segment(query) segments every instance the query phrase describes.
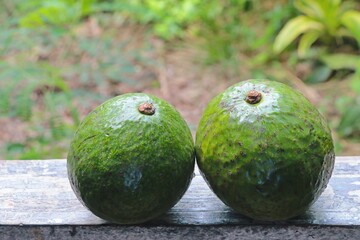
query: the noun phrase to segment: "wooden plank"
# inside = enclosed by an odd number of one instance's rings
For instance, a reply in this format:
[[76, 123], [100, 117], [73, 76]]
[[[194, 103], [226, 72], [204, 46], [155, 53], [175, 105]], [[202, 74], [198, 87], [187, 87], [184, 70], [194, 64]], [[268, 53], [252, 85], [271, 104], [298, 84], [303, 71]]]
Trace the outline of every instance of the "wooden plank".
[[[67, 178], [66, 160], [40, 160], [13, 161], [0, 160], [0, 226], [39, 225], [106, 225], [105, 221], [95, 216], [79, 203], [72, 191]], [[331, 226], [360, 226], [360, 157], [337, 157], [333, 175], [327, 188], [317, 202], [303, 215], [289, 221], [275, 223], [279, 225], [314, 226], [318, 225]], [[183, 226], [206, 225], [237, 225], [246, 226], [274, 224], [254, 221], [236, 213], [226, 206], [213, 194], [197, 171], [189, 189], [180, 202], [164, 215], [148, 224], [153, 225], [179, 225]]]
[[360, 229], [355, 227], [331, 226], [301, 226], [285, 225], [287, 226], [271, 225], [223, 226], [224, 225], [208, 226], [152, 226], [148, 227], [140, 226], [123, 226], [105, 225], [77, 226], [56, 226], [52, 225], [42, 226], [24, 226], [20, 227], [12, 226], [0, 226], [0, 240], [67, 240], [71, 239], [94, 240], [134, 239], [139, 240], [147, 240], [151, 239], [162, 240], [187, 240], [191, 239], [198, 240], [206, 239], [213, 240], [280, 240], [316, 240], [356, 240], [360, 239]]

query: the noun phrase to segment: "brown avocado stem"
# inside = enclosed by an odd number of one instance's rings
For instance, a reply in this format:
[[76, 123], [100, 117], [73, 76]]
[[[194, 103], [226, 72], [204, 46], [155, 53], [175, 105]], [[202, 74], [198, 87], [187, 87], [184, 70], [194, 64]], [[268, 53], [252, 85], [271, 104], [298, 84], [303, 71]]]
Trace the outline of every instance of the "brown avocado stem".
[[255, 104], [260, 102], [262, 97], [261, 93], [255, 90], [250, 90], [247, 94], [245, 98], [245, 101], [250, 104]]
[[147, 102], [143, 102], [145, 103], [140, 104], [138, 108], [138, 111], [143, 114], [148, 115], [153, 115], [155, 112], [155, 106], [154, 108], [153, 104]]

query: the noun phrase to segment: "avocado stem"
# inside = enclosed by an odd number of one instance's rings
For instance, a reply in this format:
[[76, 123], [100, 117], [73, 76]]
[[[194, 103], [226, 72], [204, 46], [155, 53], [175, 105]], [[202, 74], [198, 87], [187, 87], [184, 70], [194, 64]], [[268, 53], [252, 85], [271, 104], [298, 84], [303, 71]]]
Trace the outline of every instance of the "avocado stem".
[[155, 106], [154, 108], [153, 104], [147, 102], [143, 102], [145, 103], [140, 104], [138, 108], [138, 111], [143, 114], [148, 115], [153, 115], [155, 112]]
[[247, 94], [245, 98], [245, 101], [250, 104], [255, 104], [260, 102], [262, 98], [262, 94], [259, 92], [255, 90], [250, 90]]

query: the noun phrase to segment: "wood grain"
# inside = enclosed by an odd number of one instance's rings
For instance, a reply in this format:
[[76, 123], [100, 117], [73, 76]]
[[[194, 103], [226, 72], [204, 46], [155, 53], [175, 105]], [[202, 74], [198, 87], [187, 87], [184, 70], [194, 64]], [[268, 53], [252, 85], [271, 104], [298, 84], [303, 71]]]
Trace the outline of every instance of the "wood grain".
[[[199, 174], [198, 170], [187, 192], [178, 204], [165, 214], [146, 225], [174, 225], [178, 226], [211, 225], [293, 225], [356, 226], [360, 226], [360, 157], [337, 157], [333, 175], [327, 188], [316, 203], [303, 215], [289, 221], [273, 223], [265, 222], [256, 222], [236, 213], [226, 206], [213, 194]], [[108, 225], [105, 221], [95, 216], [79, 202], [72, 191], [67, 178], [66, 160], [61, 159], [57, 160], [0, 160], [0, 226], [23, 225], [52, 225], [56, 226], [63, 225]]]

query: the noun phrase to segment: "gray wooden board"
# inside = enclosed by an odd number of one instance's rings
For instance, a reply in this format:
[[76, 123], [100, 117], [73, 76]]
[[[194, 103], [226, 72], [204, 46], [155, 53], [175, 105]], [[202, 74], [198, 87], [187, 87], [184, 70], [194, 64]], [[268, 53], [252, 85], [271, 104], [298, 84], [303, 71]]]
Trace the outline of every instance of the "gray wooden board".
[[[360, 225], [360, 157], [337, 157], [334, 171], [328, 187], [318, 200], [305, 214], [285, 222], [270, 223], [266, 222], [257, 222], [236, 213], [226, 206], [213, 194], [199, 174], [198, 170], [187, 192], [177, 205], [160, 217], [147, 224], [151, 226], [166, 226], [175, 225], [179, 226], [210, 225], [230, 225], [234, 226], [273, 225], [315, 226], [319, 225], [328, 226], [340, 226], [355, 227]], [[95, 216], [79, 203], [72, 190], [67, 179], [66, 160], [58, 160], [0, 160], [0, 226], [49, 225], [57, 226], [62, 225], [82, 225], [86, 226], [97, 225], [111, 225]]]
[[354, 226], [350, 227], [336, 226], [327, 226], [313, 225], [309, 226], [279, 225], [258, 225], [206, 226], [126, 226], [104, 225], [76, 226], [67, 226], [51, 225], [43, 226], [39, 225], [35, 226], [29, 226], [0, 226], [0, 240], [65, 240], [71, 239], [90, 240], [103, 240], [126, 239], [147, 240], [151, 239], [162, 240], [182, 240], [193, 239], [200, 240], [204, 239], [215, 240], [277, 240], [281, 239], [288, 240], [345, 240], [349, 239], [360, 240], [360, 229]]

